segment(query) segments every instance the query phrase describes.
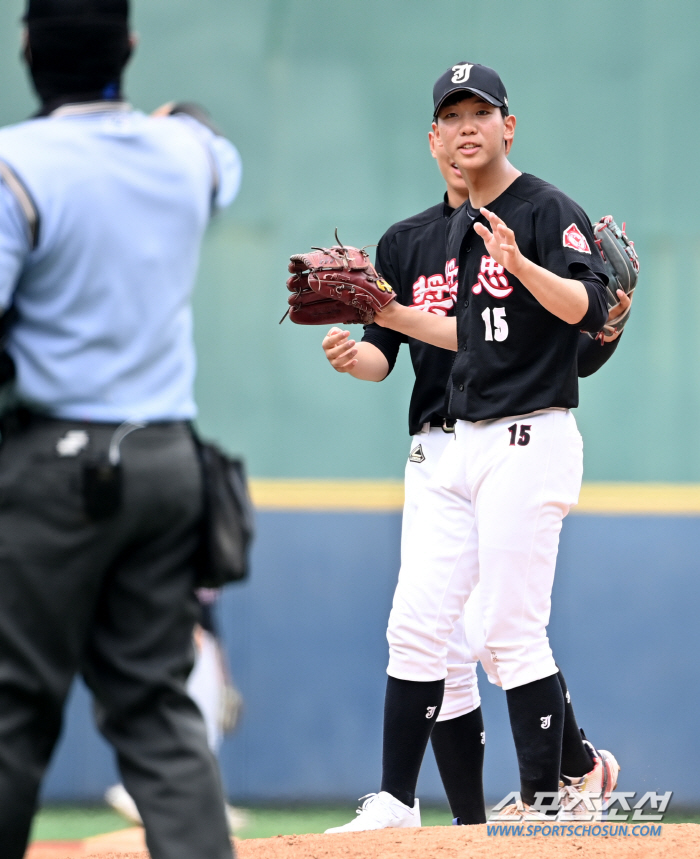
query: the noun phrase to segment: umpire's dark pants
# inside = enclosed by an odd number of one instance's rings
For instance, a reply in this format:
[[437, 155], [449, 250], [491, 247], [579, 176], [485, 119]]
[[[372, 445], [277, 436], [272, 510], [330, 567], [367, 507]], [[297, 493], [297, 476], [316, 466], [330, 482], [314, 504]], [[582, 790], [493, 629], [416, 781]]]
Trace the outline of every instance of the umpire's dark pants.
[[[0, 450], [0, 854], [3, 859], [22, 859], [40, 784], [60, 731], [64, 704], [73, 676], [79, 671], [94, 694], [98, 728], [116, 750], [123, 783], [135, 800], [145, 824], [147, 844], [153, 859], [232, 859], [218, 766], [209, 750], [202, 716], [186, 693], [185, 683], [193, 661], [192, 634], [196, 613], [191, 562], [201, 510], [201, 475], [187, 425], [177, 423], [152, 425], [133, 433], [121, 444], [124, 480], [122, 509], [109, 518], [94, 523], [84, 514], [81, 487], [83, 461], [107, 449], [115, 426], [34, 419], [28, 428], [7, 434]], [[90, 437], [87, 449], [74, 456], [60, 456], [56, 446], [69, 430], [85, 429]]]

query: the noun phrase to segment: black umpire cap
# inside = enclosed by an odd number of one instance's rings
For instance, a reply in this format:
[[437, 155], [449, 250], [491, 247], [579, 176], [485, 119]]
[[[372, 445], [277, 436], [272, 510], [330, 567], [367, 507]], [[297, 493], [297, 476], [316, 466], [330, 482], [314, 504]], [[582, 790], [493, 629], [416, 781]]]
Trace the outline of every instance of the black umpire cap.
[[129, 29], [129, 0], [28, 0], [25, 18], [28, 40], [25, 55], [35, 88], [45, 106], [49, 107], [55, 100], [71, 96], [81, 96], [83, 101], [89, 95], [91, 99], [119, 99], [122, 73], [132, 51]]
[[438, 79], [433, 88], [434, 110], [435, 118], [444, 102], [453, 93], [463, 91], [477, 96], [489, 103], [500, 108], [505, 107], [508, 111], [508, 102], [506, 90], [500, 77], [496, 71], [484, 65], [464, 62], [460, 62], [452, 66]]
[[117, 18], [126, 22], [129, 16], [129, 0], [29, 0], [25, 17], [25, 21], [34, 21], [42, 19], [75, 18]]

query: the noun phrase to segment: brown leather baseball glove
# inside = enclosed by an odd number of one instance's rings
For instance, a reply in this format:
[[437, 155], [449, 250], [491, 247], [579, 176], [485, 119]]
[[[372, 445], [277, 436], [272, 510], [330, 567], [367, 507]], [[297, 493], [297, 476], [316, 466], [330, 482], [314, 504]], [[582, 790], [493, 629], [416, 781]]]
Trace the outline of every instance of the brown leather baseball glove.
[[293, 274], [287, 281], [287, 287], [292, 294], [288, 299], [290, 320], [298, 324], [368, 324], [373, 321], [375, 312], [385, 307], [396, 295], [390, 285], [379, 276], [364, 249], [343, 246], [338, 239], [338, 245], [328, 248], [313, 248], [311, 252], [304, 254], [295, 254], [290, 258], [289, 271]]

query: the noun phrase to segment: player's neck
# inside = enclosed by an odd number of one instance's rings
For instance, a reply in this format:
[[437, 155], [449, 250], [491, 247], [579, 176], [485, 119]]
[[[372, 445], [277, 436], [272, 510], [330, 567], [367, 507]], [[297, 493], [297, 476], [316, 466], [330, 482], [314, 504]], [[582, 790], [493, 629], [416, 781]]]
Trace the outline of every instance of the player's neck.
[[505, 191], [521, 173], [504, 156], [495, 160], [489, 164], [475, 171], [462, 170], [462, 175], [468, 189], [468, 195], [472, 206], [477, 209], [488, 205]]
[[456, 209], [465, 203], [470, 198], [466, 190], [462, 193], [449, 186], [447, 188], [447, 203], [451, 208]]

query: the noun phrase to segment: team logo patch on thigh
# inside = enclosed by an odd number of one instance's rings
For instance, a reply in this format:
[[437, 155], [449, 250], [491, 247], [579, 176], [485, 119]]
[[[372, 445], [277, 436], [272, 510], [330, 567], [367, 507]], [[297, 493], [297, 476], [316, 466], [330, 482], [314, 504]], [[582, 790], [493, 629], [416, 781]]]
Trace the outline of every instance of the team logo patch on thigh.
[[409, 457], [409, 461], [416, 463], [421, 463], [425, 461], [425, 456], [423, 452], [422, 445], [419, 445], [411, 451]]

